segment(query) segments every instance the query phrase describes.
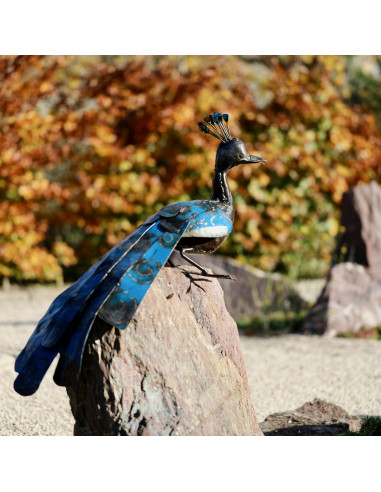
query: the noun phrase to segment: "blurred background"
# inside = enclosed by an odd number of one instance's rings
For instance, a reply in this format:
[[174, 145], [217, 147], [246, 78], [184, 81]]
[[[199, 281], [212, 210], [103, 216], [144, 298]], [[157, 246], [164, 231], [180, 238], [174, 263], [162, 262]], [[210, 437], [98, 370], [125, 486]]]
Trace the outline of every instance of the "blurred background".
[[381, 154], [381, 56], [0, 56], [0, 279], [13, 282], [72, 282], [113, 246], [133, 231], [142, 221], [170, 202], [209, 198], [217, 141], [200, 132], [197, 125], [204, 113], [229, 113], [232, 135], [245, 141], [249, 152], [268, 159], [265, 167], [240, 166], [228, 175], [236, 206], [234, 231], [218, 252], [269, 272], [281, 272], [295, 279], [323, 277], [327, 273], [339, 228], [341, 196], [351, 186], [375, 180], [380, 184]]

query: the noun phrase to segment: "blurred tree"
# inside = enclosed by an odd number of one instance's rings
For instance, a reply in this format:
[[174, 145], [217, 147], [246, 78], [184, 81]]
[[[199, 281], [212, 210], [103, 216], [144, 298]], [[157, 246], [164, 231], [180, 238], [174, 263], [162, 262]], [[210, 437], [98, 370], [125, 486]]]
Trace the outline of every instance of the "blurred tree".
[[356, 183], [377, 178], [380, 159], [380, 135], [372, 107], [366, 99], [356, 100], [347, 81], [347, 62], [345, 57], [156, 57], [122, 56], [92, 57], [0, 57], [0, 276], [23, 280], [57, 280], [65, 269], [65, 279], [73, 279], [110, 248], [135, 229], [140, 222], [170, 201], [209, 197], [216, 142], [199, 132], [196, 125], [202, 114], [216, 110], [231, 113], [233, 135], [242, 137], [251, 152], [265, 157], [270, 163], [262, 169], [247, 167], [233, 171], [230, 180], [238, 204], [235, 231], [223, 247], [223, 251], [262, 268], [306, 276], [321, 275], [327, 267], [338, 222], [336, 207], [344, 190]]
[[[255, 110], [244, 113], [241, 119], [241, 126], [250, 133], [247, 138], [256, 143], [257, 150], [270, 160], [269, 166], [251, 179], [242, 200], [248, 216], [242, 221], [245, 250], [240, 252], [246, 255], [248, 250], [252, 250], [261, 268], [282, 270], [295, 275], [312, 276], [321, 275], [327, 267], [338, 227], [338, 205], [344, 191], [358, 183], [379, 179], [381, 162], [381, 135], [377, 127], [375, 116], [367, 101], [352, 101], [347, 76], [347, 58], [343, 56], [291, 56], [287, 57], [267, 57], [255, 62], [254, 69], [261, 63], [267, 67], [268, 76], [264, 83], [267, 100], [261, 111]], [[250, 239], [247, 229], [250, 225], [248, 204], [255, 207], [261, 216], [260, 222], [256, 221], [257, 234]], [[240, 238], [234, 248], [239, 248]]]
[[381, 56], [352, 56], [348, 57], [348, 83], [350, 95], [350, 103], [358, 105], [367, 110], [373, 111], [376, 117], [379, 129], [381, 126], [381, 100], [380, 96]]

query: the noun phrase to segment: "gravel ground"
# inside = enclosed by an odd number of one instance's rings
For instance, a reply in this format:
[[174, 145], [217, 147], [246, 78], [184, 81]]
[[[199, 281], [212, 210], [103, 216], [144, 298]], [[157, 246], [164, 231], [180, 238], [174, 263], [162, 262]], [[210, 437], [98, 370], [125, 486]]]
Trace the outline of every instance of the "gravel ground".
[[251, 397], [259, 423], [267, 416], [277, 412], [296, 409], [304, 403], [319, 398], [343, 407], [350, 415], [381, 415], [381, 342], [376, 340], [349, 339], [312, 336], [288, 335], [268, 338], [250, 337], [240, 337], [249, 381]]
[[17, 394], [13, 388], [13, 382], [15, 378], [14, 363], [17, 356], [24, 347], [39, 320], [45, 313], [52, 301], [63, 289], [44, 287], [34, 287], [29, 289], [12, 288], [8, 290], [0, 291], [0, 435], [45, 435], [64, 436], [72, 435], [74, 422], [65, 388], [57, 386], [52, 379], [56, 362], [52, 364], [39, 389], [33, 396], [23, 397]]
[[[339, 405], [353, 415], [381, 415], [381, 395], [379, 390], [381, 381], [381, 342], [370, 340], [360, 340], [306, 336], [288, 335], [268, 338], [241, 336], [241, 342], [246, 364], [253, 404], [259, 422], [272, 413], [294, 409], [317, 397]], [[13, 390], [14, 372], [13, 368], [15, 359], [50, 304], [62, 289], [46, 287], [36, 287], [25, 289], [11, 287], [7, 290], [0, 290], [0, 435], [46, 435], [63, 436], [72, 435], [74, 421], [65, 389], [55, 385], [52, 379], [54, 367], [50, 368], [37, 393], [29, 397], [21, 397]]]

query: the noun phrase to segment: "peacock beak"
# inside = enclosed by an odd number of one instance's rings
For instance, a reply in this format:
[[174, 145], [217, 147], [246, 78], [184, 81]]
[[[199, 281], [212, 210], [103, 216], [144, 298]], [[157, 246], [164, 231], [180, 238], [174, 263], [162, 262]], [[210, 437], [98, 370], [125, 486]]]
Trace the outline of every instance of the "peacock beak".
[[263, 164], [268, 161], [260, 157], [248, 154], [246, 156], [240, 160], [240, 163], [259, 163]]

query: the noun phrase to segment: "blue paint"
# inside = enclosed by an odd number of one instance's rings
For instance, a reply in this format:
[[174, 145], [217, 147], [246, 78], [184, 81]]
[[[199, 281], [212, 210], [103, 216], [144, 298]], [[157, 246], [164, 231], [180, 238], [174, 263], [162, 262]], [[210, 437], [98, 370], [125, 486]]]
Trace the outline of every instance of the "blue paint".
[[[106, 303], [99, 312], [99, 316], [107, 322], [116, 326], [120, 329], [125, 329], [135, 312], [136, 308], [133, 312], [128, 311], [124, 317], [119, 322], [115, 323], [115, 319], [111, 313], [121, 305], [135, 305], [138, 307], [161, 268], [166, 262], [180, 238], [180, 234], [164, 232], [159, 222], [149, 231], [153, 234], [156, 234], [157, 239], [141, 258], [131, 266], [111, 293], [109, 298]], [[188, 228], [185, 222], [183, 229]]]

